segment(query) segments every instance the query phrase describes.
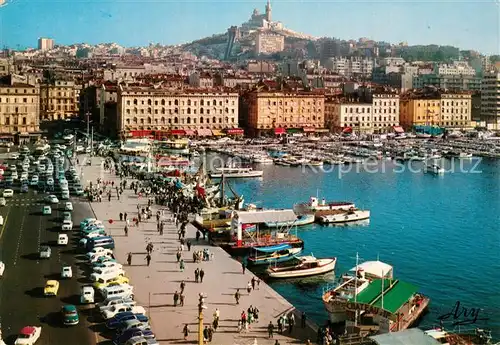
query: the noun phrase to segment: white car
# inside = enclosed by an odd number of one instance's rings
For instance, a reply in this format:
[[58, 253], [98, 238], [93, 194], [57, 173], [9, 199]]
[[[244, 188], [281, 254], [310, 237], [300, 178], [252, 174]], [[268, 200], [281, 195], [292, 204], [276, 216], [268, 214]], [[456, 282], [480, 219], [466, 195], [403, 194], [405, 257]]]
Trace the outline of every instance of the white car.
[[3, 216], [0, 215], [0, 226], [3, 226], [4, 224], [4, 220]]
[[112, 308], [114, 306], [122, 306], [120, 305], [134, 306], [138, 303], [131, 298], [119, 298], [111, 297], [111, 298], [97, 304], [101, 313], [105, 310]]
[[68, 243], [68, 235], [66, 234], [60, 234], [59, 233], [58, 238], [57, 244], [60, 245], [67, 245]]
[[146, 311], [144, 307], [140, 306], [115, 305], [108, 309], [103, 310], [101, 314], [103, 318], [107, 320], [114, 317], [117, 314], [123, 312], [131, 312], [134, 314], [141, 314], [146, 315]]
[[95, 254], [89, 257], [89, 263], [91, 263], [91, 264], [99, 260], [99, 258], [104, 257], [112, 258], [112, 253], [101, 253], [99, 254]]
[[113, 278], [120, 276], [124, 276], [125, 274], [124, 270], [122, 269], [101, 269], [99, 270], [94, 270], [94, 271], [90, 276], [90, 280], [94, 282], [98, 281], [100, 279], [105, 280]]
[[61, 272], [61, 278], [72, 278], [72, 267], [70, 266], [63, 266]]
[[94, 294], [95, 296], [94, 288], [91, 286], [82, 286], [81, 290], [80, 301], [81, 304], [85, 304], [94, 303]]
[[86, 253], [86, 257], [89, 258], [98, 254], [103, 256], [109, 254], [111, 255], [114, 252], [110, 249], [108, 249], [101, 247], [96, 247], [90, 251]]
[[94, 266], [93, 270], [95, 271], [98, 269], [123, 269], [122, 263], [121, 265], [120, 263], [113, 261], [108, 261], [101, 263], [96, 266]]
[[5, 189], [3, 192], [3, 197], [5, 198], [9, 198], [13, 197], [14, 193], [15, 192], [11, 189]]
[[14, 344], [15, 345], [34, 345], [40, 337], [41, 333], [41, 327], [31, 326], [26, 326], [21, 329], [21, 330]]
[[71, 202], [67, 202], [66, 201], [64, 210], [67, 211], [73, 211], [73, 206]]
[[45, 198], [45, 201], [50, 203], [55, 204], [59, 203], [59, 202], [58, 198], [54, 195], [50, 195]]
[[0, 263], [0, 277], [4, 275], [3, 274], [5, 269], [5, 265], [1, 260]]
[[71, 231], [73, 228], [73, 222], [70, 220], [64, 220], [62, 224], [61, 229], [64, 231]]

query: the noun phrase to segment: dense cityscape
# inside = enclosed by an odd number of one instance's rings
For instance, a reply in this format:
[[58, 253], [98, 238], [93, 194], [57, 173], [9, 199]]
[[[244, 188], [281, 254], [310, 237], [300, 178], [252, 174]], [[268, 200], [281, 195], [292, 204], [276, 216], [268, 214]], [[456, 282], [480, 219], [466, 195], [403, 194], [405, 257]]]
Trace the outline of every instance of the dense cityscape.
[[[268, 0], [262, 12], [255, 8], [247, 20], [222, 32], [184, 44], [126, 47], [116, 43], [59, 45], [58, 37], [39, 37], [34, 48], [2, 49], [0, 57], [0, 345], [157, 345], [161, 344], [278, 345], [292, 344], [319, 345], [499, 345], [498, 277], [490, 261], [498, 255], [500, 201], [500, 57], [451, 46], [380, 42], [365, 37], [354, 40], [314, 36], [293, 30], [274, 18], [272, 3]], [[0, 7], [15, 4], [0, 0]]]

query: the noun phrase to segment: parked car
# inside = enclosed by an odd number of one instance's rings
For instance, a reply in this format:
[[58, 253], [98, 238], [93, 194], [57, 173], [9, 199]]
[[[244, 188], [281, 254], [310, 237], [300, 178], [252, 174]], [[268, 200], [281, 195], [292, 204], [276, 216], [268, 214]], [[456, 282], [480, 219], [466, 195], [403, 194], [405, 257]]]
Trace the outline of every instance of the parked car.
[[73, 211], [73, 206], [71, 202], [67, 202], [66, 201], [64, 210], [67, 211]]
[[154, 333], [150, 330], [141, 330], [132, 328], [128, 330], [121, 334], [117, 335], [113, 338], [113, 344], [117, 345], [121, 345], [125, 343], [130, 339], [134, 337], [142, 337], [146, 339], [155, 339], [155, 337]]
[[11, 189], [5, 189], [3, 192], [3, 197], [5, 198], [9, 198], [13, 197], [14, 193], [15, 192]]
[[60, 202], [59, 201], [58, 198], [54, 195], [48, 195], [45, 199], [45, 201], [52, 204], [56, 204]]
[[26, 326], [21, 329], [21, 330], [17, 338], [14, 343], [14, 345], [34, 345], [40, 337], [41, 333], [41, 327], [33, 326]]
[[89, 258], [96, 255], [97, 254], [105, 255], [108, 254], [112, 254], [113, 252], [112, 250], [101, 247], [96, 247], [90, 251], [86, 253], [86, 257]]
[[52, 213], [52, 211], [51, 206], [43, 206], [42, 210], [42, 214], [45, 215], [51, 215]]
[[122, 333], [132, 328], [137, 328], [141, 330], [151, 330], [150, 326], [148, 322], [142, 322], [137, 319], [133, 319], [131, 320], [127, 320], [119, 323], [119, 326], [116, 328], [118, 333]]
[[119, 313], [126, 312], [131, 312], [135, 314], [140, 314], [145, 315], [146, 313], [146, 309], [141, 306], [118, 305], [117, 305], [116, 305], [102, 311], [101, 313], [102, 317], [106, 320], [108, 320], [112, 318]]
[[4, 197], [0, 197], [0, 206], [6, 206], [6, 199]]
[[67, 245], [68, 243], [68, 235], [66, 234], [58, 234], [58, 239], [57, 244], [60, 245]]
[[64, 231], [71, 231], [73, 228], [73, 222], [70, 220], [64, 220], [61, 226], [61, 230]]
[[119, 313], [112, 318], [107, 321], [106, 322], [106, 327], [109, 329], [120, 329], [123, 324], [128, 321], [148, 322], [148, 317], [143, 314], [135, 314], [129, 311], [125, 312]]
[[159, 343], [156, 339], [152, 338], [145, 338], [141, 336], [136, 336], [131, 338], [124, 343], [124, 345], [159, 345]]
[[109, 298], [104, 300], [103, 302], [97, 303], [97, 306], [101, 312], [104, 310], [108, 309], [116, 305], [128, 305], [132, 306], [136, 305], [136, 301], [129, 297], [111, 297]]

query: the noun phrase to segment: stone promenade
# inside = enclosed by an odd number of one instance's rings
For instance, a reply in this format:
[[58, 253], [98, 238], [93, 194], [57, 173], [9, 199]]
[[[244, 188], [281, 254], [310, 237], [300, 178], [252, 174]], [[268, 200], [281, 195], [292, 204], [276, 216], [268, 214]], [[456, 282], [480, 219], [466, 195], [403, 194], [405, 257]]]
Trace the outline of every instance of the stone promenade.
[[[276, 340], [281, 344], [305, 344], [305, 339], [316, 340], [317, 327], [308, 320], [306, 328], [300, 328], [301, 322], [300, 313], [285, 299], [263, 282], [248, 295], [246, 288], [254, 275], [248, 270], [243, 275], [241, 265], [220, 248], [211, 246], [201, 239], [197, 244], [195, 237], [196, 229], [190, 223], [186, 230], [186, 239], [190, 239], [193, 244], [190, 252], [185, 249], [183, 256], [186, 266], [184, 272], [180, 271], [176, 258], [176, 253], [179, 246], [176, 224], [167, 221], [163, 236], [157, 232], [155, 217], [146, 222], [141, 222], [138, 227], [132, 226], [129, 230], [128, 237], [124, 235], [125, 222], [119, 222], [119, 212], [127, 212], [129, 218], [137, 217], [137, 204], [147, 206], [147, 200], [139, 198], [130, 190], [126, 189], [118, 201], [114, 192], [110, 203], [105, 196], [102, 202], [92, 202], [91, 206], [97, 218], [106, 222], [107, 230], [116, 240], [115, 257], [122, 263], [134, 287], [135, 299], [148, 310], [153, 330], [161, 344], [197, 344], [198, 320], [198, 294], [202, 293], [207, 296], [205, 303], [204, 321], [206, 326], [212, 322], [215, 309], [220, 309], [220, 318], [219, 327], [214, 334], [212, 343], [219, 345], [255, 344], [274, 345]], [[267, 326], [270, 320], [276, 325], [278, 316], [291, 312], [295, 313], [296, 325], [291, 334], [281, 335], [275, 330], [274, 339], [268, 339]], [[93, 166], [80, 166], [83, 172], [82, 181], [84, 185], [100, 177], [104, 180], [119, 182], [119, 178], [101, 170], [101, 158], [93, 157]], [[260, 310], [258, 323], [253, 323], [248, 331], [239, 333], [236, 329], [242, 310], [246, 310], [252, 305]], [[193, 262], [192, 251], [208, 248], [215, 255], [212, 261]], [[184, 306], [173, 307], [173, 297], [175, 290], [180, 291], [181, 280], [186, 282]], [[194, 272], [196, 268], [204, 269], [205, 275], [203, 283], [194, 283]], [[151, 241], [154, 245], [150, 267], [146, 263], [146, 244]], [[184, 324], [188, 324], [191, 332], [187, 340], [184, 340], [182, 332]], [[240, 304], [236, 305], [234, 295], [239, 287], [241, 295]], [[133, 253], [132, 266], [126, 266], [126, 259], [129, 252]], [[107, 223], [109, 219], [113, 220], [112, 224]], [[154, 206], [154, 215], [158, 208]], [[170, 218], [169, 212], [166, 218]]]

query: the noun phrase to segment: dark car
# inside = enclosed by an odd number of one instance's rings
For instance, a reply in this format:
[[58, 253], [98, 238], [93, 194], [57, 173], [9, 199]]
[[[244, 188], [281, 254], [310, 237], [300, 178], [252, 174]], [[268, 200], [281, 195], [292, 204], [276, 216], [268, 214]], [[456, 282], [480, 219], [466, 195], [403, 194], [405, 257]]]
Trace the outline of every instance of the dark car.
[[138, 320], [142, 322], [148, 322], [148, 317], [142, 314], [135, 314], [129, 311], [127, 312], [122, 312], [117, 314], [112, 318], [107, 321], [106, 322], [106, 327], [109, 329], [114, 329], [119, 328], [121, 324], [125, 321], [132, 320]]
[[116, 335], [113, 340], [113, 344], [120, 345], [126, 343], [130, 338], [138, 336], [142, 337], [146, 339], [154, 339], [155, 337], [154, 333], [150, 330], [141, 330], [137, 328], [132, 328], [130, 329], [125, 331], [124, 333]]
[[27, 193], [29, 189], [29, 188], [27, 184], [23, 184], [21, 187], [21, 193]]

